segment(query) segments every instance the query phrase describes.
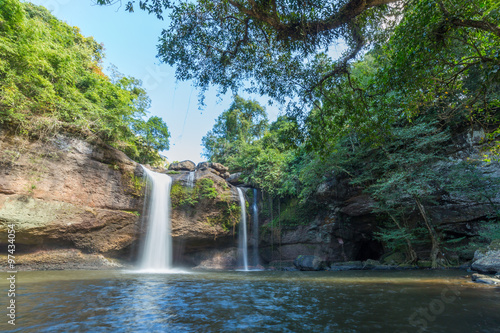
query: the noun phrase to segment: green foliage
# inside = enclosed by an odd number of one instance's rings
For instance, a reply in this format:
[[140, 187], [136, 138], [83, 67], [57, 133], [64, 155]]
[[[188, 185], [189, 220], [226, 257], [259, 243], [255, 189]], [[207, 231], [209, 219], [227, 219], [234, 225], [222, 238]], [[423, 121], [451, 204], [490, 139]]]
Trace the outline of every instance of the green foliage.
[[146, 122], [137, 124], [135, 130], [137, 135], [141, 135], [144, 139], [147, 146], [153, 149], [158, 150], [169, 150], [169, 144], [168, 139], [170, 136], [168, 129], [164, 121], [160, 117], [154, 116], [149, 118]]
[[[495, 0], [412, 0], [388, 6], [364, 8], [338, 26], [328, 24], [349, 16], [350, 10], [363, 1], [274, 2], [202, 1], [185, 2], [146, 0], [140, 3], [140, 8], [161, 16], [164, 10], [170, 10], [170, 26], [162, 33], [158, 57], [172, 65], [177, 65], [177, 78], [193, 80], [201, 89], [216, 83], [224, 93], [227, 89], [237, 90], [245, 86], [251, 91], [266, 94], [280, 103], [292, 97], [286, 117], [281, 117], [273, 124], [268, 125], [263, 108], [237, 97], [233, 105], [218, 118], [215, 127], [202, 139], [206, 154], [212, 161], [224, 163], [233, 171], [241, 171], [245, 182], [261, 189], [271, 197], [267, 215], [275, 217], [272, 223], [295, 224], [300, 220], [294, 206], [312, 207], [317, 200], [318, 189], [323, 183], [344, 180], [352, 186], [364, 189], [376, 203], [374, 208], [380, 219], [377, 237], [392, 249], [407, 252], [409, 261], [417, 258], [412, 245], [431, 242], [434, 261], [442, 241], [426, 209], [440, 204], [449, 197], [465, 197], [491, 206], [498, 189], [495, 178], [479, 170], [489, 165], [480, 161], [457, 162], [444, 159], [455, 149], [453, 136], [477, 125], [486, 130], [485, 140], [492, 142], [484, 157], [492, 162], [500, 150], [498, 142], [500, 118], [499, 5]], [[349, 48], [339, 60], [332, 59], [328, 51], [337, 39], [345, 39]], [[285, 204], [281, 214], [272, 203], [277, 197], [296, 206]], [[354, 58], [368, 42], [371, 50], [355, 63]], [[338, 14], [346, 2], [353, 6]], [[126, 9], [133, 10], [135, 1], [129, 1]], [[490, 219], [496, 219], [492, 210]]]
[[223, 202], [219, 202], [218, 207], [221, 213], [214, 216], [208, 217], [206, 222], [211, 225], [216, 226], [221, 226], [224, 231], [227, 232], [233, 230], [234, 233], [235, 226], [239, 223], [239, 217], [241, 213], [241, 209], [239, 205], [235, 203]]
[[388, 60], [379, 76], [381, 85], [392, 81], [392, 87], [404, 93], [406, 101], [404, 105], [405, 112], [410, 115], [419, 114], [435, 107], [442, 118], [451, 121], [459, 121], [464, 118], [476, 121], [480, 121], [484, 124], [498, 122], [498, 99], [500, 95], [500, 60], [498, 50], [500, 34], [489, 28], [497, 25], [500, 19], [500, 12], [496, 1], [488, 0], [460, 1], [450, 0], [442, 1], [427, 0], [412, 2], [406, 9], [404, 18], [398, 26], [392, 39], [386, 46], [386, 56]]
[[306, 204], [298, 202], [300, 201], [296, 198], [289, 199], [284, 200], [278, 199], [278, 203], [274, 205], [273, 219], [271, 222], [271, 227], [280, 227], [283, 229], [292, 229], [297, 227], [297, 226], [310, 224], [315, 213], [313, 212], [317, 212], [317, 207], [310, 202]]
[[[187, 187], [183, 186], [179, 183], [173, 183], [170, 194], [172, 207], [175, 209], [181, 209], [188, 212], [194, 213], [193, 208], [199, 205], [204, 205], [210, 207], [210, 211], [214, 211], [218, 214], [211, 214], [206, 217], [206, 223], [213, 226], [220, 226], [226, 232], [231, 230], [235, 231], [235, 226], [239, 223], [240, 213], [240, 206], [232, 201], [229, 193], [219, 193], [216, 184], [212, 179], [207, 178], [197, 179], [194, 188]], [[229, 188], [222, 186], [222, 191], [228, 191]]]
[[195, 192], [201, 200], [202, 199], [216, 199], [218, 195], [217, 189], [216, 189], [214, 185], [214, 181], [212, 179], [204, 178], [196, 181]]
[[171, 203], [173, 208], [182, 207], [193, 206], [198, 203], [198, 197], [191, 188], [184, 187], [179, 183], [174, 183], [171, 188], [170, 196], [171, 198]]
[[123, 177], [126, 185], [128, 189], [128, 192], [136, 196], [142, 196], [145, 184], [144, 179], [141, 177], [137, 177], [132, 173], [126, 173], [122, 175], [124, 176]]
[[[268, 96], [283, 103], [288, 97], [299, 97], [306, 106], [312, 105], [317, 96], [314, 88], [328, 89], [338, 76], [345, 73], [346, 64], [358, 54], [367, 41], [377, 34], [380, 26], [391, 27], [395, 21], [391, 14], [401, 7], [384, 5], [396, 0], [383, 0], [375, 2], [319, 0], [307, 1], [206, 1], [202, 0], [188, 2], [180, 1], [142, 0], [138, 7], [161, 18], [165, 15], [169, 15], [169, 26], [161, 33], [157, 56], [166, 63], [176, 66], [176, 78], [182, 80], [193, 80], [195, 85], [204, 90], [211, 85], [219, 86], [223, 94], [229, 89], [234, 91], [246, 87], [248, 91]], [[332, 58], [329, 49], [337, 43], [346, 46], [347, 50], [338, 59]], [[126, 1], [125, 10], [134, 11], [136, 1]], [[98, 4], [106, 5], [118, 2], [111, 0], [97, 0]]]
[[238, 153], [238, 150], [241, 145], [250, 144], [262, 137], [268, 125], [267, 115], [263, 107], [256, 101], [248, 101], [236, 95], [229, 109], [223, 112], [218, 118], [213, 128], [202, 140], [203, 145], [205, 150], [204, 154], [210, 161], [224, 164], [228, 164], [229, 157]]
[[35, 138], [44, 138], [58, 132], [64, 132], [81, 136], [90, 140], [101, 140], [123, 150], [132, 158], [142, 162], [158, 161], [160, 157], [156, 150], [168, 148], [168, 132], [164, 123], [156, 117], [151, 117], [147, 122], [142, 119], [149, 105], [149, 99], [139, 80], [117, 74], [112, 82], [102, 71], [101, 66], [104, 48], [91, 37], [84, 37], [77, 27], [72, 27], [58, 20], [44, 8], [27, 3], [21, 3], [17, 0], [2, 0], [0, 7], [0, 122], [19, 134]]
[[212, 201], [216, 199], [219, 195], [214, 183], [213, 179], [203, 178], [197, 180], [194, 188], [185, 187], [178, 183], [173, 184], [171, 190], [171, 202], [173, 208], [180, 207], [185, 207], [194, 206], [198, 203], [202, 201]]
[[500, 239], [500, 222], [497, 220], [496, 222], [492, 222], [486, 223], [482, 225], [482, 229], [479, 234], [482, 237], [489, 242], [498, 242]]

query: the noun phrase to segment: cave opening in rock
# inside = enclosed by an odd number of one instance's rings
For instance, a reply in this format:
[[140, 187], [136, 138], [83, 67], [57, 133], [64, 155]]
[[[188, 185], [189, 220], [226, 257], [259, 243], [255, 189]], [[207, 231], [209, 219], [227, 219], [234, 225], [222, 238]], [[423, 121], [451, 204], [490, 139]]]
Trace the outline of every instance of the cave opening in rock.
[[360, 241], [358, 246], [358, 250], [356, 255], [355, 260], [364, 261], [369, 259], [378, 260], [382, 256], [384, 252], [382, 244], [375, 240], [368, 239]]

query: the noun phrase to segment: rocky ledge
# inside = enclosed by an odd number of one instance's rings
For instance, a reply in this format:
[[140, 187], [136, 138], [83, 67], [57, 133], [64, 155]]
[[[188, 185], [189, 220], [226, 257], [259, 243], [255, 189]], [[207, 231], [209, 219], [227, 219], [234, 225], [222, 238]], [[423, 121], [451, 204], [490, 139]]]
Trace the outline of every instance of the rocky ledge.
[[15, 224], [16, 236], [15, 240], [18, 269], [33, 269], [38, 265], [40, 269], [102, 267], [107, 265], [101, 258], [128, 258], [136, 239], [140, 210], [142, 206], [141, 195], [138, 180], [142, 179], [142, 168], [121, 152], [103, 144], [91, 144], [83, 140], [59, 135], [49, 140], [31, 142], [19, 137], [2, 134], [0, 138], [0, 242], [4, 247], [7, 240], [7, 225]]

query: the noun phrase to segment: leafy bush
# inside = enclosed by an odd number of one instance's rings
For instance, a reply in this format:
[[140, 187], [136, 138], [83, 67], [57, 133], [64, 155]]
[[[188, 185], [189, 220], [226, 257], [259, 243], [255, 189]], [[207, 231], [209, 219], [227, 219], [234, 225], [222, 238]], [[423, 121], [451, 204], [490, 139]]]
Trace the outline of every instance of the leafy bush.
[[195, 192], [200, 199], [213, 199], [217, 198], [218, 194], [217, 190], [215, 187], [214, 181], [212, 179], [204, 178], [197, 181], [196, 184], [195, 188]]

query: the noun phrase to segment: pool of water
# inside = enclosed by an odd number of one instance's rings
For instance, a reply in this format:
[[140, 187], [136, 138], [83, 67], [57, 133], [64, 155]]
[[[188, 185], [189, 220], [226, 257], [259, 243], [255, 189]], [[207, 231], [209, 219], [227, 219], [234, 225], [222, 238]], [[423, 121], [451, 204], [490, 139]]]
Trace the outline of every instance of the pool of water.
[[[500, 289], [469, 282], [464, 271], [404, 271], [292, 272], [182, 272], [171, 274], [147, 274], [135, 272], [105, 271], [44, 271], [44, 272], [17, 272], [16, 290], [16, 326], [8, 325], [5, 313], [0, 324], [0, 331], [17, 332], [500, 332]], [[2, 299], [6, 300], [7, 280], [0, 282], [5, 295]]]

